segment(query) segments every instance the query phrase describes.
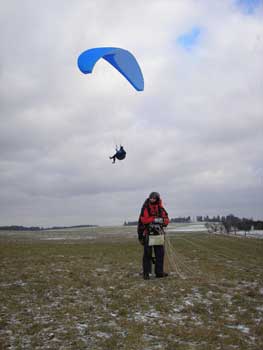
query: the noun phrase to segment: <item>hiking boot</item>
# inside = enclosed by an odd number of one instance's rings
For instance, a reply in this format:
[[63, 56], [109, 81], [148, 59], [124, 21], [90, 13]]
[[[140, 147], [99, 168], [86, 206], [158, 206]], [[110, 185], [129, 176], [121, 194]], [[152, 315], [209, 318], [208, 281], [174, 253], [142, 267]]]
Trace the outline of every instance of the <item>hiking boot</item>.
[[162, 273], [156, 274], [156, 278], [159, 278], [168, 277], [168, 273], [164, 272]]
[[144, 281], [145, 280], [149, 280], [150, 278], [149, 274], [143, 274]]

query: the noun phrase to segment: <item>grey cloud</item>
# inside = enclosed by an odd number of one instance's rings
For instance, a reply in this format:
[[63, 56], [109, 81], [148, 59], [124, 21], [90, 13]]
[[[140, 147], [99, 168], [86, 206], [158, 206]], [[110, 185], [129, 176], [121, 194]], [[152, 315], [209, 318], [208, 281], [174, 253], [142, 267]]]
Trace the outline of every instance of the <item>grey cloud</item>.
[[[95, 223], [110, 224], [136, 219], [142, 202], [149, 192], [156, 190], [161, 192], [170, 215], [221, 214], [231, 210], [234, 214], [259, 216], [262, 208], [260, 197], [262, 193], [261, 171], [262, 167], [262, 83], [263, 79], [260, 38], [263, 34], [262, 16], [260, 12], [248, 18], [228, 1], [213, 3], [205, 0], [180, 2], [154, 1], [150, 5], [136, 0], [128, 12], [126, 3], [119, 1], [110, 4], [106, 1], [87, 2], [79, 1], [72, 3], [46, 1], [43, 6], [33, 1], [9, 2], [3, 5], [1, 10], [0, 99], [1, 106], [0, 129], [0, 184], [1, 188], [0, 209], [0, 224], [56, 225], [61, 224]], [[83, 75], [77, 70], [76, 62], [78, 54], [89, 47], [108, 45], [124, 47], [135, 53], [143, 69], [145, 80], [145, 92], [138, 93], [106, 62], [100, 61], [91, 75]], [[186, 53], [176, 47], [175, 38], [196, 24], [203, 27], [202, 39], [193, 54]], [[113, 154], [115, 145], [122, 142], [127, 150], [127, 159], [112, 166], [108, 157]]]

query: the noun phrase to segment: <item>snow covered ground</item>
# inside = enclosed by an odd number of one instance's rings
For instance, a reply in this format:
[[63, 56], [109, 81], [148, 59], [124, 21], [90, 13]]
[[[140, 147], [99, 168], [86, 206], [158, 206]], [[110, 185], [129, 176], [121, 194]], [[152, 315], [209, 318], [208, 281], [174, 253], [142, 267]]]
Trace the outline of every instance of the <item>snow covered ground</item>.
[[[238, 236], [250, 237], [255, 238], [263, 238], [263, 230], [253, 230], [248, 232], [246, 231], [237, 231], [236, 234]], [[233, 233], [234, 232], [230, 233], [233, 234]]]
[[168, 232], [207, 232], [207, 227], [206, 229], [205, 224], [183, 224], [185, 225], [175, 226], [171, 226], [167, 228]]
[[[188, 224], [185, 224], [171, 225], [167, 228], [167, 232], [175, 233], [186, 232], [193, 233], [208, 232], [208, 230], [205, 225], [205, 223], [192, 223]], [[263, 238], [263, 230], [252, 230], [250, 231], [242, 231], [230, 232], [230, 235], [234, 235], [243, 237], [258, 238]], [[217, 232], [215, 233], [217, 234], [221, 234], [223, 233]]]
[[189, 224], [168, 225], [173, 232], [171, 240], [176, 253], [176, 263], [183, 274], [183, 278], [173, 270], [169, 271], [170, 275], [167, 279], [158, 279], [153, 276], [145, 282], [140, 274], [143, 250], [137, 241], [136, 227], [94, 228], [74, 230], [63, 230], [40, 232], [26, 232], [0, 233], [0, 244], [4, 247], [0, 251], [0, 293], [1, 297], [0, 310], [0, 349], [14, 350], [19, 349], [29, 350], [34, 349], [93, 350], [116, 349], [131, 350], [146, 349], [150, 350], [161, 349], [191, 350], [216, 349], [230, 350], [235, 349], [258, 350], [263, 348], [263, 306], [262, 241], [217, 234], [200, 234], [198, 230], [204, 229], [204, 225], [197, 223]]

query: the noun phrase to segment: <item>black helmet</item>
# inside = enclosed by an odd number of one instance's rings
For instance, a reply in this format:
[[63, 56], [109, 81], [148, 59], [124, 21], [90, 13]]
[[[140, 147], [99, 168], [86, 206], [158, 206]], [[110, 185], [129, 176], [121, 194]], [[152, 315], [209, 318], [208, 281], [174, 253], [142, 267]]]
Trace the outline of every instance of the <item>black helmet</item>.
[[160, 194], [157, 192], [151, 192], [149, 196], [149, 198], [156, 198], [154, 199], [160, 200]]

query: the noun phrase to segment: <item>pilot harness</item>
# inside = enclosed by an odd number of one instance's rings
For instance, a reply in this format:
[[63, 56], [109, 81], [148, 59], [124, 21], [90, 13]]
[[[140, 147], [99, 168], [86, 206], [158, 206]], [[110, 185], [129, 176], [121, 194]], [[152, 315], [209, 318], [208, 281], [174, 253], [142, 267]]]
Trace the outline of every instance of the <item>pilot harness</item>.
[[[153, 223], [146, 225], [144, 225], [141, 221], [141, 216], [142, 216], [145, 209], [146, 207], [148, 211], [150, 214], [150, 207], [148, 203], [145, 203], [142, 208], [140, 217], [138, 222], [138, 226], [137, 229], [139, 237], [143, 235], [146, 228], [148, 229], [148, 233], [147, 238], [148, 242], [147, 242], [149, 246], [162, 245], [164, 245], [164, 235], [165, 233], [162, 225]], [[158, 214], [161, 218], [162, 214], [162, 210], [166, 213], [165, 209], [162, 207], [158, 206]]]

